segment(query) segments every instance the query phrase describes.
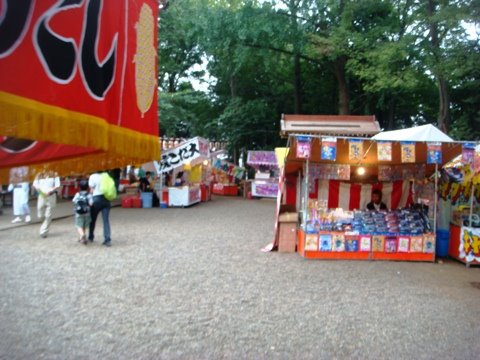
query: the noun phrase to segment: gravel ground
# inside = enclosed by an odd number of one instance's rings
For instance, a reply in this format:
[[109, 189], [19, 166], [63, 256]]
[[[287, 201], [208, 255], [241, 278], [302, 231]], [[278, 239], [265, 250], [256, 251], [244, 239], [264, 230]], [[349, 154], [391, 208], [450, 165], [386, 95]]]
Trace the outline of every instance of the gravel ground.
[[101, 219], [94, 244], [84, 246], [76, 243], [72, 217], [54, 221], [51, 235], [46, 240], [38, 237], [38, 225], [24, 226], [0, 232], [0, 359], [338, 359], [350, 358], [393, 359], [478, 359], [480, 355], [480, 292], [472, 283], [480, 283], [480, 271], [449, 260], [443, 264], [304, 260], [298, 254], [262, 253], [258, 251], [272, 239], [275, 202], [268, 200], [250, 201], [217, 197], [212, 202], [185, 209], [113, 209], [111, 215], [113, 247], [101, 247]]

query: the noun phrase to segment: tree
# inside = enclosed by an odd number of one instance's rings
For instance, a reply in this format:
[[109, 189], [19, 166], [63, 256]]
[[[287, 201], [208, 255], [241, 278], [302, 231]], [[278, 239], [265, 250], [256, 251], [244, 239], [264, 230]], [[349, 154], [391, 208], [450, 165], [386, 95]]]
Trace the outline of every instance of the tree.
[[439, 128], [444, 132], [448, 132], [451, 122], [451, 100], [450, 95], [452, 78], [447, 69], [451, 60], [449, 54], [462, 43], [466, 41], [466, 33], [463, 25], [463, 21], [471, 19], [471, 14], [475, 7], [475, 0], [471, 1], [467, 0], [425, 0], [415, 5], [413, 11], [416, 15], [416, 21], [414, 25], [412, 33], [417, 36], [421, 63], [434, 77], [437, 83], [438, 95], [438, 110], [437, 123]]

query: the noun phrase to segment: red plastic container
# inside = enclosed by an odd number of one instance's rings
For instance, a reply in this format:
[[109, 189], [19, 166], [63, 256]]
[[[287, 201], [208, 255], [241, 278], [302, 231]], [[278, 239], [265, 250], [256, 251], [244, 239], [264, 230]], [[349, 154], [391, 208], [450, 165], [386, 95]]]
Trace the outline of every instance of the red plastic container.
[[131, 208], [132, 206], [132, 197], [126, 197], [122, 199], [122, 204], [121, 202], [122, 208]]
[[135, 208], [142, 208], [142, 201], [140, 197], [133, 197], [135, 198], [131, 198], [131, 202], [132, 206], [130, 207]]

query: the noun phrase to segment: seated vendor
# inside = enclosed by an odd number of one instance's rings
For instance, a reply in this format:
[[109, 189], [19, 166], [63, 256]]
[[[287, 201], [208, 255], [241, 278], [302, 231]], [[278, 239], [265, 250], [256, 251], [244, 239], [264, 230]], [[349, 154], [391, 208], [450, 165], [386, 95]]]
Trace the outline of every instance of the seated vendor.
[[367, 204], [367, 210], [375, 211], [382, 210], [387, 210], [387, 208], [386, 204], [381, 201], [382, 199], [382, 194], [381, 190], [377, 189], [376, 189], [372, 191], [372, 200], [371, 202]]
[[182, 171], [178, 173], [175, 179], [175, 184], [173, 185], [178, 186], [183, 186], [184, 184], [184, 180], [183, 178], [184, 172]]

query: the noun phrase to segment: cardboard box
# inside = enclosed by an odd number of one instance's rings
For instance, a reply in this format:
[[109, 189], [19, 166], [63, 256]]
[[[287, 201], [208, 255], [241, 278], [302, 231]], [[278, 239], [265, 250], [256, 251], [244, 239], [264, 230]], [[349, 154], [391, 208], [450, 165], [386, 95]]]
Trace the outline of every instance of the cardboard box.
[[278, 252], [296, 252], [297, 230], [297, 226], [296, 222], [287, 222], [279, 224], [279, 239]]

